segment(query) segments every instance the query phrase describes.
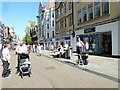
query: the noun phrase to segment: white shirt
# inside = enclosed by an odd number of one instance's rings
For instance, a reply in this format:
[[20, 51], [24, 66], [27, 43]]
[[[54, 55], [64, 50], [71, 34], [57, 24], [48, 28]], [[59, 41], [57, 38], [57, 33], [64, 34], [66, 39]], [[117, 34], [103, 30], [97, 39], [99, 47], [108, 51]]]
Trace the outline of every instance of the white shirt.
[[10, 53], [8, 48], [4, 48], [2, 52], [2, 60], [7, 61], [10, 63]]
[[2, 44], [0, 44], [0, 49], [2, 49]]
[[78, 48], [79, 47], [81, 47], [85, 44], [81, 41], [77, 43]]
[[63, 52], [64, 50], [64, 48], [62, 47], [60, 47], [60, 52]]
[[27, 48], [27, 47], [24, 43], [22, 46], [18, 45], [16, 49], [16, 52], [21, 53], [26, 53], [28, 49]]
[[41, 46], [38, 46], [37, 49], [40, 50], [41, 50]]
[[87, 50], [88, 48], [89, 50], [89, 44], [87, 43], [85, 45]]

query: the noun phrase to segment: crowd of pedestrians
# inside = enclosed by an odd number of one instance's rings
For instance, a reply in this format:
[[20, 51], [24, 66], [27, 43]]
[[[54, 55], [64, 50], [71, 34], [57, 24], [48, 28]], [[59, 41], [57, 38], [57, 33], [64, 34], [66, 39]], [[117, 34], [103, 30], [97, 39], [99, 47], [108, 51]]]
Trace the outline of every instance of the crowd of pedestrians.
[[[43, 49], [44, 51], [44, 46], [40, 44], [32, 44], [34, 45], [25, 44], [24, 41], [20, 41], [20, 43], [16, 45], [16, 47], [15, 51], [18, 56], [17, 61], [17, 67], [16, 74], [20, 72], [19, 68], [20, 66], [20, 58], [23, 53], [25, 57], [25, 53], [26, 54], [30, 55], [31, 52], [36, 53], [40, 54], [38, 55], [41, 56], [42, 52]], [[10, 52], [12, 48], [13, 47], [9, 44], [0, 44], [0, 52], [1, 64], [3, 67], [2, 77], [5, 78], [7, 78], [11, 76], [10, 74], [11, 70], [9, 69], [10, 63]], [[72, 48], [67, 44], [64, 45], [62, 44], [55, 47], [55, 46], [53, 43], [50, 47], [51, 52], [53, 53], [53, 57], [57, 58], [61, 58], [70, 59], [72, 55]], [[80, 64], [84, 63], [83, 62], [82, 54], [84, 51], [87, 55], [88, 57], [89, 47], [89, 43], [87, 42], [83, 43], [80, 38], [78, 38], [78, 42], [76, 44], [77, 51], [78, 55], [78, 59], [77, 63]], [[28, 56], [28, 61], [30, 61], [30, 59]]]
[[[30, 44], [25, 44], [24, 41], [20, 41], [17, 45], [16, 43], [15, 49], [12, 45], [8, 44], [4, 44], [0, 43], [0, 52], [1, 66], [3, 66], [2, 78], [10, 78], [11, 76], [10, 61], [11, 56], [10, 53], [11, 50], [14, 50], [16, 55], [18, 56], [17, 61], [16, 74], [20, 73], [20, 67], [19, 69], [20, 65], [20, 60], [21, 56], [24, 56], [24, 58], [26, 54], [26, 56], [30, 55], [31, 52], [36, 53], [38, 53], [41, 57], [41, 53], [43, 49], [43, 45], [38, 44], [28, 45]], [[28, 56], [28, 61], [30, 61], [30, 59]]]

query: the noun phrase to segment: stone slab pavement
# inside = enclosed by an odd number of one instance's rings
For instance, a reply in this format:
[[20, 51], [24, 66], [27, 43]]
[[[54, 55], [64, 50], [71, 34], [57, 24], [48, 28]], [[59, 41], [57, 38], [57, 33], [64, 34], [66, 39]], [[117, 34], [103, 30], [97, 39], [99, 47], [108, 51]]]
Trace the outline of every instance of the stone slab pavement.
[[[118, 67], [118, 63], [119, 59], [117, 58], [113, 58], [105, 57], [101, 56], [89, 55], [88, 61], [89, 59], [89, 64], [87, 65], [82, 65], [84, 66], [80, 65], [79, 67], [83, 67], [82, 68], [90, 70], [101, 73], [102, 74], [117, 78], [119, 77], [118, 74], [118, 70], [119, 72]], [[77, 54], [75, 53], [74, 52], [71, 59], [67, 59], [61, 58], [63, 59], [58, 58], [59, 61], [63, 61], [68, 62], [75, 64], [76, 64], [77, 58]], [[52, 55], [54, 54], [52, 52], [47, 50], [43, 50], [42, 53], [42, 55], [45, 55], [52, 58], [54, 57]]]

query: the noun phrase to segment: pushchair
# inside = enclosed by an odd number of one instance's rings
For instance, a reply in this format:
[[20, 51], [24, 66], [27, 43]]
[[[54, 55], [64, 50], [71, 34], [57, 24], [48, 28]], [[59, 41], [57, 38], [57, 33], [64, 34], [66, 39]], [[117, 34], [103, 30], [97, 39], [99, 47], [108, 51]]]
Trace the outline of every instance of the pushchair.
[[88, 65], [88, 53], [84, 52], [83, 51], [81, 55], [79, 54], [78, 54], [81, 59], [81, 61], [77, 60], [77, 64], [81, 63], [79, 64], [84, 65]]
[[28, 75], [30, 78], [31, 72], [31, 64], [29, 60], [29, 55], [27, 54], [21, 54], [20, 57], [20, 68], [19, 66], [20, 74], [20, 75], [22, 79], [24, 75]]
[[87, 61], [88, 57], [88, 53], [84, 52], [83, 51], [82, 56], [83, 64], [86, 65], [88, 65], [88, 59]]

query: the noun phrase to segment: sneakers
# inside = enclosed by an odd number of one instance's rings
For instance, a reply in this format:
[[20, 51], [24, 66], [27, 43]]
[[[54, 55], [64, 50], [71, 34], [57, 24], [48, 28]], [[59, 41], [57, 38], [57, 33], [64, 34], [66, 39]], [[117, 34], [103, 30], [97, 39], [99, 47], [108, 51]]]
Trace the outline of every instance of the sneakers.
[[11, 75], [10, 75], [6, 77], [1, 77], [4, 78], [11, 78]]
[[11, 78], [11, 75], [7, 76], [9, 77], [5, 77], [7, 78]]

